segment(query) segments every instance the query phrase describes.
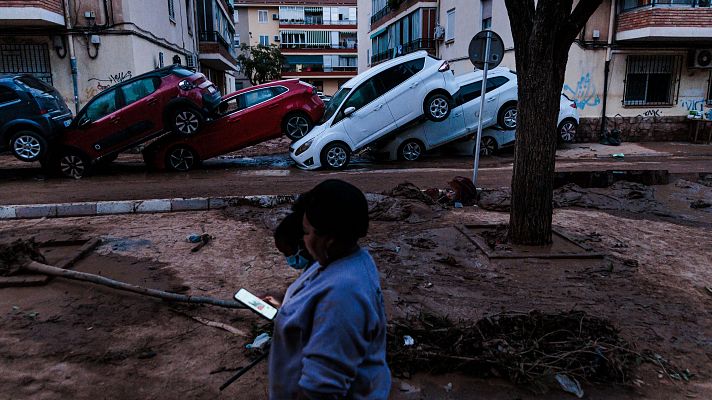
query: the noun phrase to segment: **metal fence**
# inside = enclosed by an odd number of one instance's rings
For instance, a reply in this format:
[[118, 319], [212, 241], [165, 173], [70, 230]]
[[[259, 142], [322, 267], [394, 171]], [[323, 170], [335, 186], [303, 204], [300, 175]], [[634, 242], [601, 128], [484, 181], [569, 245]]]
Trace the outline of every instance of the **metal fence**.
[[372, 25], [373, 24], [383, 18], [389, 13], [391, 9], [387, 4], [386, 6], [371, 16], [370, 20]]
[[5, 74], [17, 74], [24, 73], [31, 74], [36, 77], [51, 85], [53, 85], [48, 45], [46, 44], [5, 44], [0, 46], [0, 75]]
[[623, 106], [668, 106], [676, 104], [681, 72], [682, 56], [672, 55], [631, 55], [626, 58], [626, 74], [624, 84]]

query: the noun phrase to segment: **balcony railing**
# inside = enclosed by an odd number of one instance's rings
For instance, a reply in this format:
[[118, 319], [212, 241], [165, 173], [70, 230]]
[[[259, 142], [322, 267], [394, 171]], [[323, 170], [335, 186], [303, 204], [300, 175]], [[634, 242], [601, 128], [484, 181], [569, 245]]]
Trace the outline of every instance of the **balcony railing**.
[[305, 18], [304, 20], [298, 19], [280, 19], [279, 23], [282, 25], [357, 25], [357, 20], [331, 20], [325, 21], [321, 18]]
[[390, 8], [387, 4], [386, 6], [371, 16], [370, 20], [372, 25], [378, 21], [384, 17], [392, 10]]
[[624, 12], [642, 8], [661, 7], [696, 7], [707, 8], [712, 7], [712, 0], [625, 0], [620, 3], [620, 12]]
[[325, 66], [321, 64], [302, 64], [300, 69], [293, 65], [286, 66], [282, 68], [282, 72], [297, 73], [320, 72], [353, 72], [357, 71], [357, 66]]
[[302, 43], [291, 43], [293, 44], [285, 43], [281, 43], [280, 48], [283, 49], [333, 49], [354, 50], [358, 49], [356, 44], [340, 44], [338, 45], [314, 43], [310, 44]]
[[423, 38], [414, 40], [386, 51], [374, 54], [371, 58], [371, 64], [374, 65], [401, 55], [403, 55], [420, 50], [426, 50], [431, 53], [435, 51], [438, 39], [430, 38]]
[[234, 46], [227, 41], [219, 32], [215, 31], [200, 31], [199, 34], [199, 40], [203, 42], [208, 42], [219, 43], [224, 46], [227, 51], [234, 57], [236, 57], [236, 52]]

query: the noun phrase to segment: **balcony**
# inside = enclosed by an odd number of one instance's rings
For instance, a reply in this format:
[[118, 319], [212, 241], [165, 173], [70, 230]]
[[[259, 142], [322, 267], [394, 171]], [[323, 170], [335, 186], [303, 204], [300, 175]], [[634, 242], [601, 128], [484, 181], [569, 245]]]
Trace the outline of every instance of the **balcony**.
[[372, 25], [383, 18], [389, 13], [391, 9], [387, 4], [386, 6], [371, 16], [370, 21]]
[[377, 53], [371, 56], [371, 66], [372, 66], [399, 56], [422, 50], [426, 50], [429, 54], [434, 55], [437, 44], [440, 39], [428, 38], [423, 38], [421, 39], [417, 39], [383, 52]]
[[233, 46], [217, 31], [201, 31], [199, 34], [199, 39], [200, 61], [210, 67], [219, 70], [236, 70], [236, 52]]
[[338, 29], [340, 30], [347, 29], [357, 30], [357, 22], [349, 20], [335, 21], [324, 21], [320, 19], [307, 19], [305, 20], [280, 20], [279, 27], [285, 29], [296, 29], [301, 28], [333, 30]]
[[280, 44], [280, 50], [284, 53], [303, 53], [316, 52], [333, 54], [331, 53], [346, 54], [357, 54], [357, 49], [356, 44], [348, 45], [344, 44], [340, 45], [322, 44], [317, 44], [295, 43], [291, 44], [285, 43]]
[[60, 27], [65, 25], [62, 0], [47, 0], [39, 2], [13, 2], [12, 5], [4, 5], [0, 6], [0, 25], [22, 27], [30, 26], [43, 27]]
[[616, 40], [626, 42], [659, 42], [682, 41], [709, 41], [712, 36], [712, 0], [626, 0], [621, 3], [618, 12], [616, 32]]

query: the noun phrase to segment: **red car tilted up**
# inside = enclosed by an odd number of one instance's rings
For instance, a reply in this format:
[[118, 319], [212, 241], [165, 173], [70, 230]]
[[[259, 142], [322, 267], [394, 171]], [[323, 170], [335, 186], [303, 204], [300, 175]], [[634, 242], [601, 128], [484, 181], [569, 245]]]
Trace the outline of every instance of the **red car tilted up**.
[[148, 146], [143, 152], [146, 163], [154, 168], [187, 171], [198, 165], [200, 161], [241, 149], [255, 144], [279, 137], [283, 133], [293, 140], [299, 139], [308, 133], [324, 112], [324, 104], [313, 86], [295, 79], [272, 82], [243, 89], [225, 96], [218, 108], [218, 117], [207, 124], [202, 132], [192, 137], [164, 137]]

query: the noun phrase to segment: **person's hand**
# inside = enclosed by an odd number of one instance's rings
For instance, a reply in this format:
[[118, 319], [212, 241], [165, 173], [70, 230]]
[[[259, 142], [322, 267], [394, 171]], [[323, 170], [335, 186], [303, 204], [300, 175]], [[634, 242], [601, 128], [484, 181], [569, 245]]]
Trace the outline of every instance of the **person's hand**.
[[262, 300], [266, 302], [276, 308], [282, 307], [281, 306], [281, 301], [274, 297], [270, 295], [269, 295], [262, 297]]

